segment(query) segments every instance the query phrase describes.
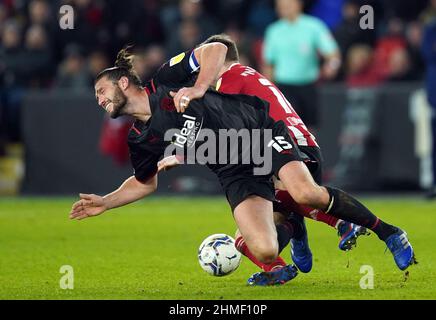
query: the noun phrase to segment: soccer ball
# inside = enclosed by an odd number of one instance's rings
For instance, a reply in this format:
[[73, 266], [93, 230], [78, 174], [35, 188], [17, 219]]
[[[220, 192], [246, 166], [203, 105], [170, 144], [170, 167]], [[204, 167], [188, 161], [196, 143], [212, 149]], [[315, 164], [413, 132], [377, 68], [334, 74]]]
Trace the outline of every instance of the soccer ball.
[[229, 274], [236, 270], [239, 267], [241, 259], [241, 254], [236, 248], [234, 239], [226, 234], [213, 234], [205, 239], [201, 244], [198, 251], [198, 257], [200, 265], [208, 274], [215, 276], [224, 276]]

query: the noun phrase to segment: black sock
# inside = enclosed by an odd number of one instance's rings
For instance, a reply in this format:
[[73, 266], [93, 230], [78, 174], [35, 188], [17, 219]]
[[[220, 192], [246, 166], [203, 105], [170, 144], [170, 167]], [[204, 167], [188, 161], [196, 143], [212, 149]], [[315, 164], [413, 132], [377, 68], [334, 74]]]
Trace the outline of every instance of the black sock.
[[395, 227], [384, 222], [373, 214], [373, 213], [357, 200], [350, 195], [341, 190], [330, 187], [326, 187], [330, 195], [330, 199], [329, 204], [325, 212], [340, 219], [354, 223], [367, 228], [375, 232], [380, 239], [384, 241], [389, 236], [399, 230]]
[[287, 220], [291, 225], [293, 229], [293, 233], [292, 238], [299, 239], [300, 239], [304, 236], [306, 232], [304, 224], [304, 217], [301, 215], [293, 213], [291, 213], [288, 218]]
[[283, 249], [287, 246], [290, 241], [291, 237], [293, 236], [294, 230], [293, 226], [288, 222], [286, 220], [286, 222], [282, 224], [276, 225], [277, 237], [279, 248], [279, 255]]

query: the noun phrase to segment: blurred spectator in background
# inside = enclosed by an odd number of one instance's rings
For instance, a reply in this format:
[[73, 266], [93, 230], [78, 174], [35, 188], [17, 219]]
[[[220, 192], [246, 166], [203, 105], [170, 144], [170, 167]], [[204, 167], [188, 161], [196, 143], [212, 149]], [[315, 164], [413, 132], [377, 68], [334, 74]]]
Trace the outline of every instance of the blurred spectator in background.
[[409, 56], [408, 52], [405, 48], [403, 49], [399, 49], [394, 51], [391, 55], [389, 59], [389, 72], [386, 80], [391, 82], [406, 81], [410, 81], [415, 80], [416, 76], [413, 71], [412, 67], [412, 63]]
[[136, 12], [136, 16], [132, 22], [132, 32], [134, 33], [133, 40], [136, 45], [144, 46], [144, 47], [149, 45], [152, 43], [162, 43], [164, 40], [164, 33], [163, 26], [160, 19], [159, 4], [159, 0], [140, 0], [141, 4], [133, 6]]
[[220, 22], [213, 16], [209, 15], [204, 9], [203, 4], [201, 0], [179, 0], [179, 7], [180, 17], [179, 15], [180, 22], [186, 20], [190, 20], [196, 22], [201, 32], [200, 38], [203, 40], [207, 37], [212, 34], [218, 33], [221, 28]]
[[359, 22], [361, 17], [359, 12], [360, 6], [360, 2], [357, 0], [346, 0], [343, 5], [342, 10], [343, 20], [335, 27], [334, 31], [334, 35], [337, 42], [340, 48], [342, 56], [346, 58], [348, 50], [351, 46], [357, 44], [361, 44], [368, 45], [372, 47], [374, 44], [376, 39], [376, 35], [374, 30], [368, 29], [365, 30], [361, 29]]
[[[314, 127], [317, 123], [315, 82], [319, 79], [336, 79], [337, 68], [340, 63], [338, 50], [325, 24], [316, 18], [303, 14], [303, 0], [122, 0], [5, 0], [0, 2], [0, 127], [6, 140], [19, 140], [19, 112], [22, 99], [27, 89], [51, 87], [79, 90], [91, 88], [95, 75], [113, 60], [117, 51], [127, 44], [135, 44], [138, 48], [138, 59], [134, 64], [145, 81], [165, 59], [190, 49], [212, 34], [225, 31], [234, 39], [239, 48], [241, 62], [259, 68], [266, 61], [265, 73], [278, 84], [308, 125]], [[423, 76], [424, 64], [421, 54], [423, 20], [428, 23], [436, 18], [436, 0], [391, 1], [386, 0], [304, 0], [305, 11], [320, 18], [333, 30], [343, 57], [348, 60], [341, 73], [349, 86], [370, 86], [386, 81], [420, 80]], [[360, 16], [359, 9], [364, 3], [373, 6], [376, 17], [376, 30], [361, 30], [359, 24]], [[74, 9], [74, 30], [61, 30], [58, 23], [60, 5], [71, 5]], [[273, 23], [277, 13], [280, 20]]]
[[[386, 20], [392, 17], [396, 17], [405, 22], [408, 22], [416, 19], [419, 15], [425, 8], [431, 0], [399, 0], [395, 1], [389, 0], [362, 0], [362, 4], [368, 4], [373, 6], [376, 14], [377, 14], [377, 11], [382, 11], [384, 19]], [[379, 3], [382, 6], [378, 6]]]
[[54, 19], [55, 15], [54, 15], [48, 2], [44, 0], [33, 0], [29, 3], [28, 10], [28, 25], [38, 25], [46, 29], [46, 31], [52, 32], [54, 28]]
[[[5, 147], [7, 139], [6, 124], [6, 119], [4, 112], [4, 108], [2, 99], [1, 98], [2, 92], [0, 89], [0, 157], [5, 154]], [[8, 16], [7, 7], [2, 3], [0, 3], [0, 34], [3, 34], [3, 29]], [[6, 66], [0, 61], [0, 76], [3, 76], [3, 70]], [[3, 46], [1, 46], [0, 53], [1, 55], [3, 50]], [[0, 86], [3, 86], [3, 81], [1, 80]]]
[[88, 60], [88, 65], [87, 65], [89, 77], [89, 85], [91, 88], [94, 84], [94, 80], [99, 73], [103, 70], [109, 67], [110, 65], [107, 55], [103, 51], [97, 50], [95, 50], [89, 55]]
[[62, 0], [60, 5], [65, 4], [72, 5], [74, 9], [74, 28], [65, 30], [61, 29], [57, 24], [56, 29], [56, 58], [62, 60], [66, 48], [71, 45], [79, 46], [85, 55], [89, 54], [93, 48], [97, 47], [104, 48], [107, 43], [113, 41], [116, 45], [116, 38], [108, 36], [109, 32], [106, 28], [103, 14], [104, 2], [96, 0], [97, 1], [85, 0]]
[[248, 33], [240, 29], [234, 24], [229, 24], [224, 32], [226, 34], [234, 41], [237, 46], [239, 54], [239, 59], [241, 64], [251, 66], [258, 69], [262, 64], [262, 39], [255, 39]]
[[153, 74], [157, 71], [157, 70], [165, 61], [165, 52], [163, 47], [159, 45], [155, 44], [154, 45], [150, 45], [146, 50], [146, 55], [148, 63], [149, 68]]
[[122, 166], [129, 162], [130, 159], [128, 146], [126, 142], [126, 138], [132, 126], [133, 120], [129, 117], [122, 117], [115, 119], [111, 119], [109, 115], [105, 115], [100, 136], [99, 143], [99, 148], [101, 153], [111, 158], [115, 164]]
[[435, 20], [436, 16], [436, 0], [430, 0], [428, 5], [426, 9], [420, 14], [419, 19], [422, 23], [426, 24], [430, 24]]
[[86, 67], [85, 60], [78, 46], [72, 45], [66, 48], [65, 58], [64, 59], [59, 66], [58, 69], [54, 84], [55, 89], [69, 89], [73, 91], [82, 91], [89, 88], [89, 82], [90, 76]]
[[428, 193], [429, 198], [436, 198], [436, 21], [435, 21], [426, 28], [423, 40], [422, 47], [422, 51], [427, 68], [426, 81], [426, 87], [429, 105], [432, 107], [432, 133], [433, 137], [432, 154], [433, 186]]
[[205, 12], [202, 1], [198, 0], [180, 0], [178, 6], [171, 5], [163, 9], [162, 12], [161, 17], [165, 31], [167, 41], [166, 45], [168, 50], [167, 55], [169, 57], [173, 56], [183, 51], [190, 49], [196, 44], [203, 41], [210, 35], [220, 32], [221, 28], [220, 24], [216, 19]]
[[152, 44], [146, 48], [139, 47], [135, 47], [133, 50], [134, 57], [133, 62], [133, 66], [140, 79], [145, 82], [151, 78], [157, 70], [166, 60], [165, 49], [161, 46], [156, 44]]
[[411, 67], [413, 71], [414, 80], [422, 80], [424, 76], [425, 68], [425, 64], [422, 56], [421, 51], [423, 32], [423, 27], [421, 23], [417, 21], [413, 21], [408, 24], [406, 31], [406, 42], [407, 40], [406, 48], [412, 65]]
[[20, 109], [22, 100], [24, 93], [24, 88], [27, 82], [26, 57], [23, 53], [21, 30], [18, 24], [14, 21], [7, 21], [4, 26], [1, 39], [0, 56], [0, 102], [2, 118], [3, 123], [1, 123], [8, 141], [18, 141], [20, 138]]
[[176, 32], [174, 32], [174, 38], [168, 43], [167, 50], [169, 57], [177, 55], [177, 54], [191, 49], [201, 42], [201, 33], [199, 27], [195, 21], [191, 20], [183, 20], [180, 24]]
[[[261, 12], [262, 16], [259, 16], [256, 12], [255, 15], [261, 20], [257, 21], [252, 20], [256, 25], [263, 24], [272, 11], [273, 17], [273, 22], [275, 15], [272, 4], [273, 0], [224, 0], [220, 1], [212, 0], [201, 0], [204, 8], [211, 15], [218, 19], [220, 23], [224, 26], [231, 24], [235, 24], [238, 29], [252, 28], [247, 23], [247, 17], [252, 14], [252, 9], [256, 7], [263, 6], [264, 11]], [[263, 37], [263, 32], [259, 35]], [[259, 3], [264, 3], [264, 6]], [[257, 9], [253, 10], [257, 12]]]
[[[269, 79], [273, 80], [291, 103], [306, 125], [313, 130], [318, 124], [318, 107], [316, 83], [320, 74], [325, 79], [331, 79], [335, 77], [340, 66], [340, 54], [336, 42], [323, 22], [319, 19], [302, 14], [303, 0], [277, 0], [276, 3], [279, 20], [268, 27], [265, 34], [264, 51], [265, 66], [264, 73]], [[318, 53], [324, 58], [325, 62], [320, 70]]]
[[345, 74], [345, 79], [348, 86], [353, 87], [366, 87], [375, 86], [383, 80], [382, 76], [374, 66], [373, 62], [373, 58], [374, 54], [373, 50], [370, 46], [363, 44], [357, 44], [350, 47], [347, 53], [346, 59]]
[[252, 0], [251, 3], [250, 9], [248, 13], [248, 18], [247, 16], [248, 21], [247, 25], [253, 35], [257, 38], [262, 38], [268, 25], [274, 22], [276, 15], [273, 8], [270, 4], [270, 1], [266, 0]]
[[22, 51], [22, 43], [21, 30], [18, 24], [14, 21], [7, 21], [3, 29], [1, 40], [0, 64], [1, 64], [1, 85], [10, 87], [18, 83], [23, 85], [24, 79], [22, 75], [23, 70], [20, 68], [23, 62], [23, 58], [20, 54]]
[[142, 81], [146, 81], [150, 74], [149, 69], [147, 58], [147, 53], [145, 48], [139, 47], [140, 48], [135, 48], [133, 52], [134, 53], [133, 66], [135, 71], [139, 77]]
[[0, 1], [0, 34], [2, 34], [4, 25], [6, 20], [7, 20], [8, 16], [8, 10], [6, 6], [2, 3]]
[[375, 66], [383, 76], [384, 78], [388, 78], [390, 74], [391, 61], [392, 57], [396, 50], [402, 50], [406, 48], [406, 40], [404, 36], [404, 22], [400, 19], [395, 17], [390, 19], [389, 19], [386, 33], [378, 39], [376, 45], [375, 49], [374, 60]]
[[45, 29], [40, 25], [33, 25], [26, 31], [25, 38], [25, 45], [24, 52], [26, 63], [26, 69], [28, 86], [35, 88], [40, 87], [38, 88], [46, 87], [50, 84], [50, 80], [53, 73], [53, 68], [52, 49], [50, 46], [48, 36]]
[[322, 20], [330, 29], [333, 29], [343, 20], [342, 9], [343, 4], [348, 0], [330, 0], [326, 1], [316, 1], [310, 9], [309, 13], [314, 16]]

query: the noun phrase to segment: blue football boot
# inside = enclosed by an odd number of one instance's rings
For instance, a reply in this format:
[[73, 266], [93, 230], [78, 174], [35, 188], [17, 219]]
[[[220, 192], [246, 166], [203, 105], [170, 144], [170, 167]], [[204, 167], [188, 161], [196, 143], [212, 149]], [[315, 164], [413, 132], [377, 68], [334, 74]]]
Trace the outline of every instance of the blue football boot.
[[288, 265], [269, 272], [259, 272], [254, 274], [248, 279], [247, 284], [251, 286], [262, 286], [281, 285], [291, 280], [297, 276], [298, 272], [297, 268], [293, 265]]
[[309, 246], [306, 226], [305, 225], [304, 219], [291, 219], [300, 225], [303, 232], [303, 235], [297, 239], [298, 238], [291, 238], [291, 256], [293, 261], [297, 267], [301, 272], [306, 273], [310, 272], [312, 268], [312, 254]]
[[415, 258], [413, 249], [407, 237], [407, 233], [400, 229], [398, 231], [390, 236], [385, 240], [387, 246], [393, 255], [395, 261], [397, 265], [400, 270], [405, 270], [411, 265], [417, 263]]
[[364, 235], [369, 234], [366, 228], [349, 222], [343, 221], [338, 225], [338, 235], [340, 236], [339, 249], [344, 251], [348, 251], [352, 249], [352, 248], [356, 246], [357, 239], [360, 235]]

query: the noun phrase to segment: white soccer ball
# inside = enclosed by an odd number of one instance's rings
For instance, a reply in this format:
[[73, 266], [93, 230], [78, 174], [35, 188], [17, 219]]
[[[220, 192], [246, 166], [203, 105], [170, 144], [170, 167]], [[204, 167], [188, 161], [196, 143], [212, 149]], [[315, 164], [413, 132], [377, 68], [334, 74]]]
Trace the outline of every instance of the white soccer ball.
[[224, 276], [229, 274], [236, 270], [239, 266], [241, 261], [241, 254], [236, 248], [234, 239], [226, 234], [213, 234], [205, 239], [201, 244], [198, 251], [198, 257], [200, 265], [208, 274], [215, 276]]

